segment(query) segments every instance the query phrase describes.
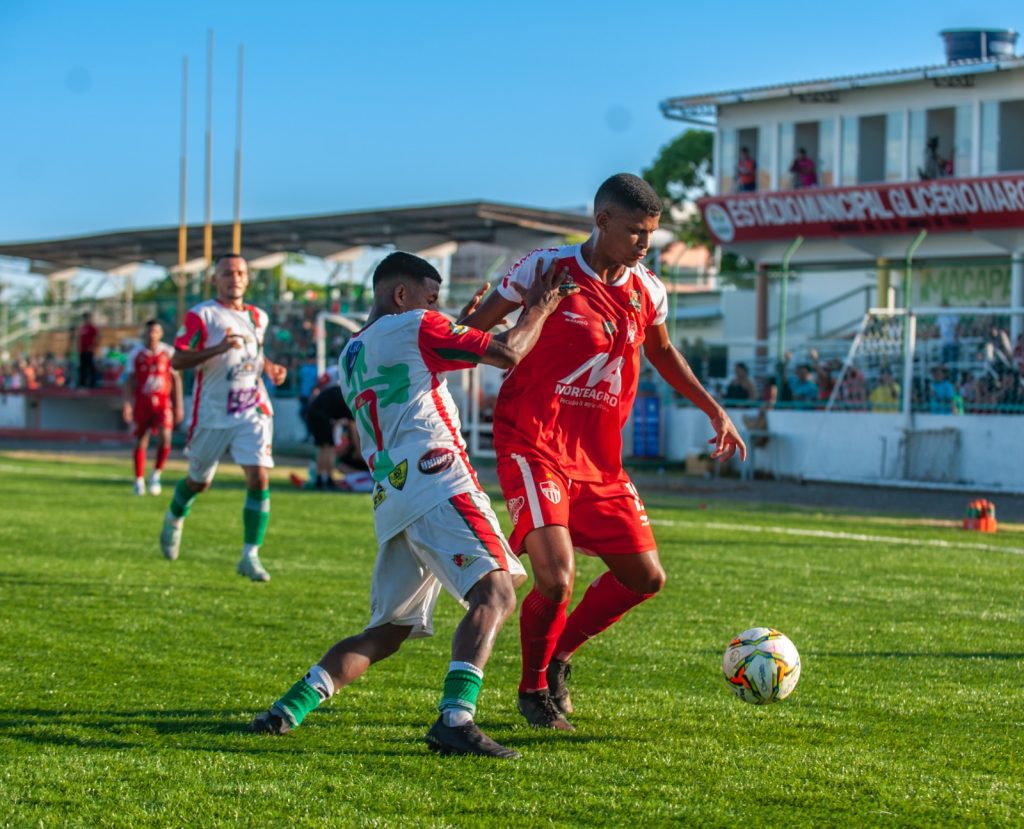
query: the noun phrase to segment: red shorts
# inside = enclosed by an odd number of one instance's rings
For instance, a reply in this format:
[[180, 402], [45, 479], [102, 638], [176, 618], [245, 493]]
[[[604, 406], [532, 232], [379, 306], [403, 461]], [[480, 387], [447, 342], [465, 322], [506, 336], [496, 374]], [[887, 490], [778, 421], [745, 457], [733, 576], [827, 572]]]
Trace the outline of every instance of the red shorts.
[[657, 549], [645, 508], [627, 474], [621, 470], [617, 479], [609, 483], [570, 481], [561, 471], [535, 456], [514, 453], [498, 457], [497, 474], [514, 528], [509, 541], [511, 548], [518, 554], [523, 548], [526, 535], [534, 529], [549, 525], [567, 526], [574, 547], [591, 554], [636, 554]]
[[133, 434], [138, 438], [150, 430], [155, 434], [166, 429], [173, 429], [174, 423], [173, 407], [169, 403], [165, 406], [155, 406], [147, 399], [136, 401], [133, 411], [135, 429]]

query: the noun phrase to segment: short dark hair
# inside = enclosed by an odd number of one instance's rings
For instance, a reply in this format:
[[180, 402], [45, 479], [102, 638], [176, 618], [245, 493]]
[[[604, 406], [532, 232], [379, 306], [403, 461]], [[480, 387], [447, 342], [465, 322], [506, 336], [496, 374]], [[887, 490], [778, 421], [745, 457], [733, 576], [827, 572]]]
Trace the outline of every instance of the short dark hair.
[[155, 325], [160, 325], [162, 328], [162, 324], [158, 318], [152, 318], [145, 321], [144, 326], [147, 329]]
[[216, 266], [226, 259], [235, 258], [244, 259], [240, 253], [234, 252], [226, 252], [216, 257], [214, 264]]
[[441, 283], [443, 278], [432, 264], [413, 254], [401, 251], [396, 251], [385, 257], [377, 266], [374, 272], [372, 283], [374, 288], [386, 281], [397, 278], [403, 278], [421, 281], [428, 279]]
[[743, 361], [738, 361], [735, 365], [734, 369], [741, 369], [745, 372], [749, 373], [749, 369], [746, 363], [742, 362]]
[[626, 173], [619, 173], [605, 180], [598, 189], [594, 199], [594, 210], [598, 211], [612, 205], [631, 210], [642, 210], [650, 216], [659, 216], [663, 209], [661, 200], [651, 185], [638, 176]]

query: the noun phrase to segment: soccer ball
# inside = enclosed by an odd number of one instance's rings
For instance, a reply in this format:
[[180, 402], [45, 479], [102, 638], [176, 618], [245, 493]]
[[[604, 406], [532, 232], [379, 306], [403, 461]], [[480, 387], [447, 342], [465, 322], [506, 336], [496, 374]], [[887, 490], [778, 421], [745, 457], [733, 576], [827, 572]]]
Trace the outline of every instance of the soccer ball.
[[743, 701], [759, 705], [772, 703], [786, 698], [794, 689], [800, 677], [801, 663], [798, 652], [791, 640], [779, 631], [772, 628], [759, 627], [744, 631], [732, 639], [724, 653], [722, 668], [725, 681], [734, 693]]

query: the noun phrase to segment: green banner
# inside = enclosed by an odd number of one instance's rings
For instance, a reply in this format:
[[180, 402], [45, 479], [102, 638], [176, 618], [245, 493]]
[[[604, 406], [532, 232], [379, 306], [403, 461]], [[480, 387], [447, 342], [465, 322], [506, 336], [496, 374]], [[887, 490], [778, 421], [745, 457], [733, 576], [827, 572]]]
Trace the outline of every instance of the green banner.
[[938, 307], [944, 300], [951, 306], [1002, 306], [1010, 304], [1011, 292], [1011, 273], [1009, 265], [997, 264], [959, 265], [918, 268], [914, 275], [912, 304]]

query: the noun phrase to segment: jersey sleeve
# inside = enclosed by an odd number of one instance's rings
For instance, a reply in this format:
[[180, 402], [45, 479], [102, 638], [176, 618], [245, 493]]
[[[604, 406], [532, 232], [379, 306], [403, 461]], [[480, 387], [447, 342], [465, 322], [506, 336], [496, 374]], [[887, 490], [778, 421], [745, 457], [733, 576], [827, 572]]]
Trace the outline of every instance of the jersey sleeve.
[[470, 368], [479, 363], [491, 340], [491, 334], [452, 322], [441, 314], [433, 311], [427, 311], [422, 318], [420, 324], [418, 342], [422, 357], [428, 369], [435, 373]]
[[661, 325], [666, 321], [668, 313], [667, 291], [663, 282], [652, 272], [644, 268], [641, 275], [653, 305], [653, 313], [647, 325]]
[[184, 323], [177, 333], [174, 343], [175, 350], [184, 351], [195, 351], [206, 347], [207, 332], [205, 323], [199, 315], [189, 310], [186, 315]]
[[557, 253], [557, 249], [536, 249], [513, 265], [502, 279], [497, 288], [497, 292], [504, 298], [512, 302], [521, 303], [523, 299], [522, 295], [517, 285], [524, 290], [529, 288], [535, 280], [537, 261], [542, 262], [542, 268], [546, 268]]

